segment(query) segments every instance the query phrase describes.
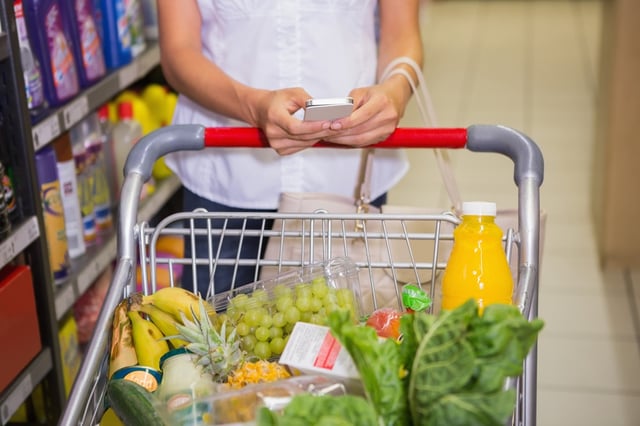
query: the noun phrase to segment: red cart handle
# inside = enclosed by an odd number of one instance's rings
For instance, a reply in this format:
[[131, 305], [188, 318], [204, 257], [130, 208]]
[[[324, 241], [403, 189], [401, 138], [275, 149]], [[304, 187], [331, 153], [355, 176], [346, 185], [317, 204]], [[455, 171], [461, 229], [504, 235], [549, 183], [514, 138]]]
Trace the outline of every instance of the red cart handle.
[[[467, 141], [467, 129], [463, 128], [398, 128], [388, 139], [371, 146], [377, 148], [464, 148]], [[268, 143], [264, 134], [260, 129], [247, 127], [235, 128], [219, 128], [206, 128], [204, 132], [204, 143], [206, 147], [235, 147], [258, 148], [269, 147]], [[314, 145], [314, 147], [346, 147], [322, 141]]]

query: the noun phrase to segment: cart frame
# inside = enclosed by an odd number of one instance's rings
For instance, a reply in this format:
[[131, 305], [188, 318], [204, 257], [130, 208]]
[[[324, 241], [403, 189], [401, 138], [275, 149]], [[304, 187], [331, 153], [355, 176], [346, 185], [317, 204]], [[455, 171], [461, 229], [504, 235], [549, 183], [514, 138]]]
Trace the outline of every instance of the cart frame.
[[[373, 278], [373, 270], [384, 269], [398, 284], [397, 270], [414, 270], [417, 284], [427, 285], [433, 296], [436, 279], [421, 283], [421, 274], [428, 270], [434, 278], [447, 265], [438, 259], [438, 248], [442, 241], [452, 241], [452, 234], [441, 230], [443, 224], [456, 225], [460, 220], [451, 214], [427, 215], [420, 214], [398, 215], [361, 213], [339, 214], [320, 212], [305, 214], [263, 213], [222, 213], [198, 211], [173, 214], [152, 227], [145, 223], [136, 223], [141, 187], [149, 179], [154, 162], [166, 154], [179, 150], [199, 150], [209, 147], [269, 147], [263, 134], [255, 128], [207, 128], [197, 125], [174, 125], [156, 131], [142, 138], [132, 149], [124, 169], [125, 179], [121, 193], [117, 238], [117, 261], [113, 277], [89, 345], [59, 424], [72, 426], [97, 424], [103, 411], [112, 316], [117, 304], [136, 288], [136, 268], [140, 261], [144, 293], [156, 291], [156, 267], [164, 263], [171, 271], [179, 264], [205, 264], [212, 270], [219, 265], [253, 265], [257, 281], [259, 268], [266, 266], [281, 268], [304, 265], [332, 257], [332, 240], [336, 247], [355, 237], [366, 243], [382, 241], [388, 255], [386, 261], [373, 262], [367, 245], [367, 259], [353, 259], [365, 277]], [[543, 180], [544, 165], [540, 149], [529, 137], [509, 127], [490, 125], [474, 125], [467, 128], [435, 129], [399, 128], [386, 140], [372, 147], [379, 148], [428, 148], [467, 149], [474, 152], [502, 153], [514, 162], [514, 179], [518, 189], [518, 229], [507, 232], [505, 240], [508, 256], [515, 246], [517, 259], [516, 284], [514, 302], [528, 319], [536, 318], [538, 311], [538, 297], [540, 222], [539, 190]], [[188, 236], [211, 236], [217, 232], [238, 237], [253, 236], [266, 244], [266, 237], [295, 237], [308, 252], [297, 259], [219, 259], [211, 243], [207, 259], [189, 258], [183, 259], [161, 258], [155, 249], [159, 236], [169, 234]], [[536, 388], [537, 348], [535, 344], [524, 362], [524, 374], [505, 385], [516, 387], [518, 396], [511, 424], [533, 426], [536, 422]], [[256, 230], [219, 230], [210, 225], [214, 219], [260, 220], [263, 225]], [[410, 248], [414, 240], [433, 240], [433, 259], [415, 259]], [[285, 231], [285, 227], [270, 229], [265, 225], [267, 220], [301, 220], [302, 230]], [[407, 245], [409, 256], [401, 262], [394, 259], [389, 246], [394, 241]], [[428, 233], [410, 232], [405, 224], [422, 221], [432, 222], [435, 230]], [[344, 225], [356, 221], [368, 223], [378, 221], [383, 227], [375, 231], [349, 229]], [[320, 241], [319, 257], [313, 253], [316, 241]], [[392, 232], [385, 224], [393, 223], [401, 227]], [[336, 147], [321, 141], [316, 147]], [[196, 220], [208, 224], [204, 227], [194, 225]], [[378, 304], [372, 291], [374, 307]]]

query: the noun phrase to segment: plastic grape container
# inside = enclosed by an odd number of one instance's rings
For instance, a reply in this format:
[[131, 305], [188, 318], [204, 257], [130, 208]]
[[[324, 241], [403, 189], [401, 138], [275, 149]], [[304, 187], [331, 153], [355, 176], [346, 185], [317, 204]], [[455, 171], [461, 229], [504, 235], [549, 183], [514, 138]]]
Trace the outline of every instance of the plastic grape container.
[[362, 314], [358, 269], [349, 258], [339, 257], [320, 263], [304, 266], [283, 273], [272, 278], [245, 285], [217, 295], [210, 301], [218, 313], [216, 325], [219, 329], [225, 320], [227, 333], [234, 329], [241, 340], [241, 346], [249, 355], [253, 355], [261, 359], [273, 359], [278, 357], [282, 352], [294, 325], [300, 321], [326, 326], [329, 313], [338, 309], [345, 309], [351, 312], [355, 322]]

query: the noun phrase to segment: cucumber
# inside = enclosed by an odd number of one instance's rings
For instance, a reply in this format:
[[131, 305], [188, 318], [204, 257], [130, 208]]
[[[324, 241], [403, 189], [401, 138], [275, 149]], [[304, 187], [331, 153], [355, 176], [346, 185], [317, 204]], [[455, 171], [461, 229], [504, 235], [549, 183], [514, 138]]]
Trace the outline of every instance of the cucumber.
[[123, 379], [113, 379], [109, 381], [107, 389], [107, 397], [111, 407], [116, 414], [126, 426], [166, 426], [162, 418], [155, 405], [154, 396], [143, 387], [129, 380]]

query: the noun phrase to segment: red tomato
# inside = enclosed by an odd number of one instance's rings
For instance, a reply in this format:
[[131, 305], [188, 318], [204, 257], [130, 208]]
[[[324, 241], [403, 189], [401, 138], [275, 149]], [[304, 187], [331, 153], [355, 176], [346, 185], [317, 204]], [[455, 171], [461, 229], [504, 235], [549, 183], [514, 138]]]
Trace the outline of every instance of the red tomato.
[[381, 308], [372, 313], [366, 322], [366, 325], [374, 328], [380, 337], [397, 339], [400, 335], [400, 329], [399, 331], [401, 313], [391, 308]]

